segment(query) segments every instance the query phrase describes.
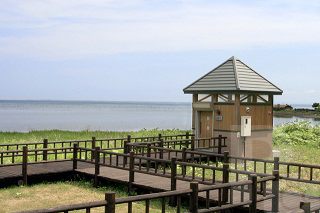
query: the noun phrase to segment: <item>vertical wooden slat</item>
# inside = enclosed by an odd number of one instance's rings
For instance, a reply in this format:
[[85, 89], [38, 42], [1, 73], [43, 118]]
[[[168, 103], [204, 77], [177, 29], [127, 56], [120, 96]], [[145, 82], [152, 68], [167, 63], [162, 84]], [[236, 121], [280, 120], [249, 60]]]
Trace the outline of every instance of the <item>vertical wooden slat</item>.
[[77, 163], [78, 149], [78, 144], [75, 143], [73, 146], [73, 170], [76, 170], [77, 168]]
[[[186, 148], [183, 148], [182, 151], [182, 160], [181, 158], [182, 162], [186, 162], [187, 159], [186, 158], [187, 153], [186, 152]], [[182, 176], [185, 177], [186, 173], [186, 166], [184, 165], [182, 165]]]
[[209, 209], [210, 207], [210, 191], [208, 191], [210, 190], [206, 191], [206, 208]]
[[[223, 163], [223, 183], [228, 183], [229, 181], [229, 163]], [[225, 187], [223, 189], [223, 204], [226, 204], [228, 201], [228, 189], [229, 188]]]
[[218, 140], [218, 154], [221, 154], [222, 152], [222, 135], [219, 135]]
[[[147, 144], [147, 157], [150, 158], [151, 154], [151, 146], [150, 148], [151, 144]], [[148, 158], [147, 163], [147, 171], [151, 170], [150, 169], [150, 161]]]
[[94, 148], [95, 150], [96, 144], [96, 138], [94, 137], [92, 137], [92, 147], [91, 147], [93, 150], [91, 153], [91, 159], [93, 162], [94, 156]]
[[189, 198], [190, 198], [189, 203], [189, 209], [190, 213], [197, 213], [198, 211], [198, 183], [196, 182], [191, 182], [190, 185], [190, 189], [192, 190], [192, 194], [191, 192]]
[[133, 205], [132, 207], [132, 202], [128, 202], [128, 213], [132, 213], [133, 207], [132, 209]]
[[129, 170], [129, 192], [133, 192], [133, 188], [134, 176], [134, 152], [132, 151], [130, 151], [130, 155]]
[[272, 193], [275, 197], [272, 198], [272, 212], [278, 212], [279, 210], [279, 172], [278, 170], [274, 170], [273, 172], [273, 176], [275, 176], [275, 178], [272, 182]]
[[162, 213], [165, 213], [166, 205], [166, 199], [164, 196], [162, 199]]
[[105, 213], [115, 213], [115, 193], [113, 192], [109, 192], [105, 193], [105, 199], [107, 202], [107, 206], [105, 208]]
[[181, 212], [181, 196], [177, 196], [177, 207], [176, 212], [179, 213]]
[[[173, 191], [177, 189], [177, 182], [176, 178], [177, 168], [176, 162], [177, 158], [176, 156], [175, 156], [171, 158], [171, 191]], [[170, 198], [170, 206], [175, 207], [176, 205], [176, 198], [177, 197], [173, 196], [171, 197]]]
[[150, 200], [148, 199], [145, 201], [146, 203], [145, 213], [149, 213], [150, 207]]
[[99, 183], [98, 182], [98, 176], [100, 173], [100, 147], [95, 147], [94, 157], [95, 161], [95, 175], [94, 179], [95, 177], [94, 181], [95, 187], [97, 187]]
[[27, 173], [28, 157], [28, 148], [29, 147], [25, 146], [23, 148], [23, 161], [22, 168], [23, 184], [26, 185], [27, 185]]
[[279, 172], [279, 157], [274, 157], [274, 170], [278, 170]]
[[[43, 148], [46, 149], [48, 148], [48, 139], [44, 139], [43, 142]], [[46, 161], [47, 159], [47, 152], [49, 151], [45, 150], [43, 152], [43, 160]]]
[[241, 202], [244, 202], [244, 185], [241, 185], [241, 200], [240, 198]]
[[230, 187], [230, 199], [229, 203], [232, 204], [233, 204], [233, 187]]
[[249, 211], [250, 213], [254, 213], [256, 212], [257, 204], [257, 176], [256, 174], [252, 174], [251, 173], [250, 178], [252, 181], [251, 190], [251, 194], [250, 192], [251, 197], [250, 199], [252, 203], [249, 206]]

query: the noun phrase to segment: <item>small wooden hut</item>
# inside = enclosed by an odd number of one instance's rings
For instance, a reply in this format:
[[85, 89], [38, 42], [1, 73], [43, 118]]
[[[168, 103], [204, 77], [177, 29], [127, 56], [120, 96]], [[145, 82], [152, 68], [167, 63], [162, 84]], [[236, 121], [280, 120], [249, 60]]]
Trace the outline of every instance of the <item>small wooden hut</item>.
[[[229, 59], [185, 88], [184, 93], [193, 95], [192, 114], [192, 128], [197, 137], [204, 138], [221, 135], [228, 137], [227, 142], [227, 149], [231, 155], [262, 158], [269, 157], [272, 155], [273, 106], [273, 95], [281, 95], [283, 91], [248, 66], [240, 60], [233, 56]], [[198, 144], [199, 148], [207, 146], [206, 144]]]

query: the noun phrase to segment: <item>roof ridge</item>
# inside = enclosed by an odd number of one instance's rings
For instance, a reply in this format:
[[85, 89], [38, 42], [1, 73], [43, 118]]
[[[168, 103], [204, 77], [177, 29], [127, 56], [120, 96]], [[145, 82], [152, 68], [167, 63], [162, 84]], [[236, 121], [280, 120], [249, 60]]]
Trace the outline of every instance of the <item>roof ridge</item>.
[[232, 58], [234, 70], [235, 79], [236, 87], [237, 90], [240, 90], [239, 78], [238, 77], [237, 62], [237, 58], [234, 56], [230, 57]]

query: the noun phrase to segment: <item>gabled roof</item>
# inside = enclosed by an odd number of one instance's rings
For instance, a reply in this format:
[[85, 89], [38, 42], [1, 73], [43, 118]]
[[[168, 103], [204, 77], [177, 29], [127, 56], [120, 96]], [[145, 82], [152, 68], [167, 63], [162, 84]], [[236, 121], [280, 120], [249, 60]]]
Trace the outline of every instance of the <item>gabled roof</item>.
[[229, 59], [205, 75], [184, 89], [184, 93], [221, 93], [233, 93], [238, 92], [244, 93], [267, 94], [281, 94], [284, 92], [252, 69], [234, 56]]

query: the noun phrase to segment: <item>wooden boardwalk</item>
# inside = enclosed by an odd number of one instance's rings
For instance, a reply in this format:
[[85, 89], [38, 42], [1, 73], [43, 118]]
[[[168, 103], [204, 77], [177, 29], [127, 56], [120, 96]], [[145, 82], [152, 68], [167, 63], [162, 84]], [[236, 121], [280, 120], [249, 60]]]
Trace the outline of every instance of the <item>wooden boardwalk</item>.
[[[135, 173], [135, 178], [134, 187], [137, 188], [147, 189], [154, 192], [170, 191], [170, 178], [161, 177], [147, 174]], [[32, 164], [28, 164], [28, 175], [33, 176], [46, 175], [67, 172], [72, 172], [72, 161], [63, 161], [59, 162], [51, 162]], [[280, 192], [280, 212], [300, 212], [300, 206], [299, 208], [300, 201], [310, 202], [314, 205], [320, 204], [320, 197], [316, 197], [286, 192]], [[128, 184], [129, 182], [129, 171], [120, 169], [101, 166], [100, 169], [100, 173], [99, 177], [106, 180], [117, 183]], [[13, 165], [11, 166], [0, 167], [0, 181], [5, 181], [14, 178], [22, 178], [22, 165]], [[75, 172], [87, 175], [94, 175], [94, 165], [89, 163], [78, 162], [78, 168]], [[271, 199], [257, 203], [257, 209], [268, 212], [271, 212]], [[177, 190], [185, 189], [189, 189], [190, 183], [186, 181], [177, 180]], [[210, 191], [210, 199], [214, 204], [218, 199], [218, 195], [217, 191]], [[238, 202], [240, 198], [240, 192], [235, 191], [234, 202]], [[199, 193], [199, 197], [203, 199], [205, 198], [205, 192]], [[245, 199], [247, 199], [249, 195], [245, 192]], [[199, 187], [204, 186], [200, 184]]]

